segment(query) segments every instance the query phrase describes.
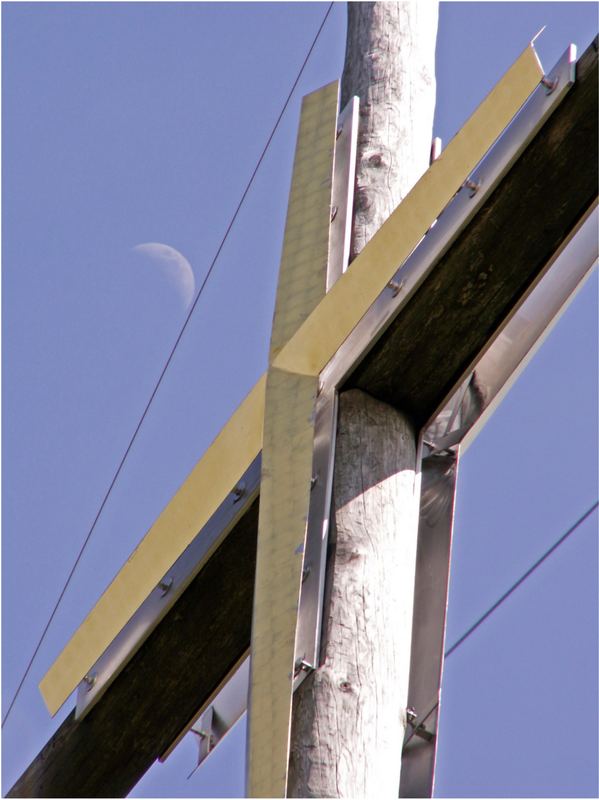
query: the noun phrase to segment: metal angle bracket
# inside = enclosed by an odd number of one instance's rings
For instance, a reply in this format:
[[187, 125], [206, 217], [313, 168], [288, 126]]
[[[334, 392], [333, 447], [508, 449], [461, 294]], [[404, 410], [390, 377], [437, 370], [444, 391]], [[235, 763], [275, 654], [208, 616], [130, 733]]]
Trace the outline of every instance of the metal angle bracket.
[[[400, 797], [429, 797], [433, 794], [441, 679], [444, 659], [445, 622], [455, 496], [459, 455], [476, 435], [568, 303], [590, 273], [597, 258], [598, 247], [596, 234], [599, 218], [596, 206], [588, 210], [542, 271], [525, 298], [520, 301], [500, 330], [461, 378], [421, 435], [422, 461], [422, 491], [419, 529], [411, 663], [406, 732], [402, 757]], [[534, 94], [506, 132], [501, 148], [525, 134], [528, 140], [538, 130], [540, 118], [544, 119], [551, 110], [547, 103], [558, 102], [574, 81], [576, 48], [571, 45], [555, 68]], [[472, 180], [487, 189], [483, 178], [488, 157], [476, 169]], [[419, 716], [414, 709], [429, 709]]]
[[[435, 705], [419, 722], [419, 715], [415, 709], [408, 707], [406, 711], [406, 721], [407, 723], [406, 736], [404, 740], [404, 748], [415, 736], [427, 742], [432, 742], [436, 736], [436, 719], [431, 722], [429, 719], [437, 706]], [[434, 731], [430, 729], [434, 727]]]
[[441, 212], [434, 223], [409, 256], [398, 268], [389, 283], [338, 349], [321, 374], [322, 384], [339, 386], [366, 356], [460, 234], [484, 204], [491, 194], [543, 125], [560, 104], [575, 81], [576, 45], [570, 45], [548, 75], [551, 80], [558, 80], [555, 91], [548, 94], [544, 85], [540, 83], [467, 178], [481, 187], [472, 197], [469, 191], [458, 191]]
[[[248, 655], [240, 664], [234, 673], [205, 710], [200, 715], [190, 728], [191, 733], [195, 736], [198, 746], [198, 758], [196, 766], [191, 774], [196, 771], [219, 743], [243, 715], [247, 707], [247, 697], [249, 678], [250, 658]], [[173, 751], [170, 747], [169, 754]], [[165, 760], [166, 756], [160, 759]]]
[[[295, 671], [294, 688], [298, 687], [310, 671], [306, 666], [318, 667], [332, 484], [337, 408], [337, 388], [351, 369], [379, 337], [439, 259], [463, 229], [562, 99], [574, 81], [576, 48], [570, 45], [547, 78], [556, 89], [549, 95], [544, 84], [540, 85], [503, 133], [498, 144], [484, 157], [465, 183], [477, 187], [476, 192], [458, 192], [413, 253], [399, 269], [388, 287], [357, 326], [321, 374], [316, 409], [313, 485], [308, 520], [294, 662], [307, 665]], [[340, 115], [333, 190], [336, 213], [332, 223], [328, 289], [345, 270], [349, 255], [350, 219], [342, 214], [343, 200], [339, 192], [345, 193], [345, 208], [352, 208], [354, 178], [349, 179], [347, 158], [355, 159], [355, 143], [342, 141], [343, 130], [351, 128], [352, 137], [357, 137], [358, 99], [354, 97]], [[442, 410], [434, 421], [435, 430], [427, 430], [427, 437], [434, 436], [435, 440], [424, 454], [451, 448], [461, 440], [474, 412], [466, 403], [476, 404], [476, 379], [470, 376], [464, 382], [461, 397], [454, 397], [452, 408]], [[342, 218], [347, 226], [342, 236], [335, 227]]]
[[[334, 387], [322, 392], [322, 384], [315, 400], [311, 490], [304, 550], [301, 594], [299, 603], [294, 668], [294, 690], [318, 663], [327, 545], [329, 514], [331, 498], [337, 403]], [[338, 116], [334, 156], [329, 245], [326, 285], [327, 291], [348, 267], [351, 232], [351, 213], [355, 175], [359, 101], [355, 96]], [[202, 764], [246, 709], [250, 682], [250, 658], [246, 657], [232, 677], [227, 679], [213, 700], [202, 710], [196, 722], [188, 729], [196, 737], [199, 750], [197, 764], [192, 773]], [[186, 731], [182, 731], [160, 760], [166, 759]]]
[[260, 480], [261, 455], [258, 455], [206, 525], [201, 529], [195, 538], [174, 563], [172, 567], [138, 609], [79, 684], [77, 691], [75, 718], [80, 720], [88, 713], [149, 635], [172, 607], [228, 532], [244, 514], [258, 495]]
[[353, 96], [339, 115], [337, 123], [337, 137], [335, 145], [332, 194], [331, 224], [329, 246], [329, 257], [326, 286], [327, 292], [346, 270], [349, 262], [352, 222], [352, 216], [357, 150], [357, 138], [359, 119], [359, 97]]
[[[312, 480], [304, 556], [295, 648], [294, 691], [300, 685], [308, 674], [319, 665], [325, 578], [332, 490], [337, 414], [337, 387], [320, 383], [314, 411], [314, 440]], [[328, 291], [346, 270], [349, 263], [359, 115], [359, 97], [353, 97], [338, 115], [333, 174], [332, 197], [333, 210], [331, 222], [326, 286]]]

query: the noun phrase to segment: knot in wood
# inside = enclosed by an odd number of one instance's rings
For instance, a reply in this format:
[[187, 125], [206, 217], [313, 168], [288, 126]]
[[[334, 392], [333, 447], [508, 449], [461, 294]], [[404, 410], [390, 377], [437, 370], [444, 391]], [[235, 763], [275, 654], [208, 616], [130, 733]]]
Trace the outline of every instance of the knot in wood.
[[352, 686], [350, 682], [346, 680], [339, 682], [339, 689], [344, 692], [351, 692], [352, 690]]
[[379, 153], [375, 153], [368, 158], [369, 165], [376, 167], [380, 167], [383, 163], [383, 156]]
[[364, 210], [370, 208], [371, 204], [371, 201], [368, 190], [364, 187], [358, 187], [357, 194], [357, 204], [358, 208]]

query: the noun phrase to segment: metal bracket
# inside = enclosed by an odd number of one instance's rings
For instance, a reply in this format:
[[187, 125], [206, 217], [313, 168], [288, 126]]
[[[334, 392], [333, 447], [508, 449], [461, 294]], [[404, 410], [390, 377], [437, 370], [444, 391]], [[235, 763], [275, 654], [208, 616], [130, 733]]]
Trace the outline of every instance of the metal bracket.
[[359, 97], [353, 97], [338, 116], [334, 161], [330, 237], [329, 244], [329, 260], [326, 287], [328, 291], [348, 266], [351, 236], [352, 214], [357, 150], [357, 137], [359, 114]]
[[[249, 655], [241, 663], [232, 676], [193, 724], [190, 729], [198, 744], [198, 760], [196, 766], [190, 775], [200, 766], [241, 717], [247, 708], [247, 697], [249, 680], [250, 660]], [[172, 746], [160, 760], [164, 760], [173, 750]]]
[[[314, 446], [310, 504], [309, 508], [295, 648], [294, 690], [298, 687], [307, 675], [320, 662], [320, 644], [332, 486], [337, 410], [336, 388], [320, 383], [315, 405]], [[358, 126], [359, 98], [353, 97], [338, 117], [332, 192], [334, 213], [331, 218], [327, 280], [327, 292], [348, 267], [349, 255]]]
[[[575, 51], [571, 46], [551, 74], [559, 73], [561, 80], [550, 98], [541, 84], [501, 138], [477, 167], [471, 179], [482, 187], [472, 200], [459, 191], [394, 278], [402, 291], [384, 291], [321, 374], [315, 410], [315, 430], [312, 483], [297, 630], [294, 669], [294, 689], [319, 665], [320, 634], [332, 483], [337, 387], [392, 319], [479, 208], [563, 96], [573, 80]], [[422, 487], [419, 544], [420, 574], [417, 567], [414, 632], [418, 631], [419, 643], [412, 643], [413, 658], [410, 682], [410, 707], [406, 711], [408, 727], [404, 743], [401, 796], [431, 796], [420, 793], [432, 786], [438, 714], [438, 693], [442, 664], [445, 608], [457, 463], [456, 447], [465, 436], [472, 437], [506, 377], [522, 357], [519, 347], [516, 352], [512, 343], [513, 358], [490, 387], [486, 362], [494, 346], [465, 375], [422, 436]], [[522, 344], [527, 349], [588, 271], [587, 255], [583, 266], [560, 288], [553, 282], [554, 298]], [[212, 718], [202, 716], [193, 731], [203, 740], [203, 761], [219, 740], [214, 733], [220, 713], [215, 699]], [[342, 216], [342, 202], [336, 198], [337, 211], [330, 235]], [[560, 278], [563, 283], [564, 268], [556, 264]], [[503, 344], [501, 350], [492, 358], [505, 357]], [[407, 790], [406, 786], [417, 787], [418, 795]], [[587, 240], [589, 225], [581, 223]], [[422, 716], [414, 709], [429, 708]], [[344, 130], [338, 125], [338, 143]]]
[[[555, 91], [550, 97], [540, 84], [500, 138], [485, 156], [465, 183], [470, 192], [457, 192], [417, 247], [398, 271], [379, 298], [360, 321], [320, 375], [320, 391], [316, 404], [315, 445], [312, 475], [317, 479], [312, 488], [304, 561], [309, 568], [304, 574], [299, 607], [295, 653], [303, 654], [309, 663], [319, 664], [320, 634], [330, 510], [336, 421], [336, 391], [347, 375], [373, 345], [487, 198], [544, 122], [561, 101], [574, 80], [576, 48], [572, 44], [548, 76], [552, 81], [560, 78]], [[489, 395], [481, 386], [478, 370], [466, 376], [449, 401], [449, 407], [442, 408], [424, 435], [425, 443], [429, 443], [428, 456], [436, 455], [434, 463], [438, 469], [441, 465], [438, 456], [443, 452], [450, 452], [465, 436], [488, 403]], [[349, 205], [336, 192], [335, 178], [332, 191], [338, 211], [331, 229], [330, 260], [337, 277], [342, 273], [336, 260], [349, 254], [339, 237], [335, 238], [335, 227], [344, 217], [343, 209]], [[455, 471], [455, 454], [443, 460], [443, 469]], [[358, 106], [349, 104], [342, 114], [355, 115]], [[300, 685], [306, 674], [302, 669], [295, 679], [294, 688]], [[343, 142], [344, 126], [338, 123], [338, 146]], [[437, 513], [433, 506], [422, 510], [430, 518]], [[336, 166], [342, 162], [336, 151]], [[327, 285], [332, 285], [336, 275], [332, 275]]]
[[[418, 716], [417, 712], [412, 708], [410, 707], [406, 709], [406, 718], [407, 724], [412, 731], [412, 735], [420, 738], [428, 742], [433, 741], [437, 733], [427, 730], [425, 722], [417, 722]], [[407, 741], [410, 741], [411, 736], [407, 737]]]
[[261, 455], [258, 455], [235, 487], [193, 541], [175, 562], [169, 572], [159, 583], [81, 682], [77, 691], [75, 718], [80, 720], [88, 713], [150, 633], [174, 604], [227, 533], [249, 507], [258, 494], [260, 481]]

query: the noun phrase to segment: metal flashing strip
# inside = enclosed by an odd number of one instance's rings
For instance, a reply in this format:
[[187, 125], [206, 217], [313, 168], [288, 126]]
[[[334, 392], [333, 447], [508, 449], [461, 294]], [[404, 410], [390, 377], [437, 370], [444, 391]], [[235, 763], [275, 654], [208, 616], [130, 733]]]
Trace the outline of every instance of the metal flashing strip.
[[352, 225], [352, 214], [357, 154], [357, 141], [359, 118], [359, 98], [354, 95], [339, 115], [337, 123], [337, 137], [335, 147], [331, 217], [330, 246], [326, 288], [327, 292], [346, 270], [349, 262]]
[[[469, 179], [480, 187], [474, 194], [462, 188], [454, 196], [405, 261], [396, 271], [322, 372], [321, 379], [324, 386], [339, 386], [375, 344], [491, 194], [536, 134], [562, 101], [574, 82], [576, 50], [575, 45], [570, 45], [548, 76], [548, 81], [557, 82], [555, 91], [549, 92], [543, 84], [539, 84], [530, 97], [492, 147], [479, 161]], [[359, 256], [346, 274], [351, 274], [359, 260]], [[447, 153], [449, 146], [433, 166]], [[462, 184], [469, 176], [463, 175]]]
[[[266, 376], [262, 376], [232, 416], [88, 615], [40, 682], [40, 690], [50, 712], [53, 716], [86, 675], [91, 682], [90, 671], [147, 598], [152, 605], [156, 602], [153, 594], [178, 558], [210, 520], [260, 453], [262, 441]], [[95, 687], [90, 686], [90, 695]]]
[[[524, 52], [384, 226], [305, 321], [293, 322], [292, 339], [286, 344], [283, 336], [277, 344], [273, 365], [314, 374], [314, 366], [325, 365], [333, 353], [331, 347], [344, 343], [322, 377], [328, 386], [337, 386], [371, 344], [367, 337], [379, 335], [392, 315], [398, 311], [409, 291], [400, 291], [396, 299], [385, 288], [388, 275], [416, 244], [466, 177], [470, 163], [477, 164], [488, 145], [496, 138], [539, 79], [539, 65], [532, 46]], [[54, 714], [85, 675], [91, 681], [90, 670], [143, 603], [153, 593], [176, 560], [205, 525], [258, 454], [262, 445], [266, 378], [264, 374], [228, 422], [45, 675], [39, 686], [50, 713]], [[460, 192], [423, 241], [425, 252], [437, 229], [444, 230], [449, 241], [456, 235], [448, 215], [456, 200], [463, 204], [465, 192]], [[533, 122], [538, 127], [564, 93], [563, 81], [552, 91], [542, 88], [550, 107], [539, 110]], [[400, 277], [411, 292], [422, 274], [412, 275], [407, 261]], [[489, 189], [486, 179], [462, 219], [471, 216], [478, 206], [476, 199]], [[383, 288], [383, 293], [364, 318], [364, 312]], [[372, 276], [365, 276], [375, 262], [377, 268]], [[449, 244], [437, 241], [437, 249]]]
[[436, 753], [437, 709], [430, 710], [431, 698], [437, 703], [442, 672], [448, 587], [458, 462], [458, 452], [445, 452], [424, 457], [421, 463], [421, 494], [416, 565], [410, 675], [408, 695], [408, 723], [402, 757], [399, 797], [431, 797]]
[[548, 263], [539, 278], [469, 373], [423, 432], [420, 446], [426, 455], [422, 462], [422, 490], [419, 528], [410, 678], [408, 705], [413, 718], [404, 743], [399, 797], [431, 797], [433, 792], [442, 671], [444, 658], [445, 622], [458, 459], [465, 450], [464, 444], [472, 442], [593, 270], [599, 255], [599, 213], [595, 202]]
[[314, 442], [312, 469], [312, 480], [303, 565], [294, 658], [294, 692], [303, 681], [311, 668], [316, 668], [320, 662], [320, 644], [331, 504], [337, 421], [337, 391], [320, 391], [315, 403]]
[[438, 158], [423, 175], [406, 197], [322, 300], [274, 360], [274, 366], [287, 371], [317, 376], [333, 357], [401, 265], [411, 253], [462, 184], [538, 85], [543, 75], [534, 48], [530, 45], [500, 80]]
[[[294, 692], [307, 676], [309, 667], [315, 667], [319, 665], [322, 612], [325, 580], [337, 421], [337, 394], [333, 386], [325, 391], [323, 385], [319, 384], [314, 411], [314, 436], [311, 487], [296, 635], [294, 663]], [[359, 113], [359, 98], [353, 97], [339, 115], [337, 122], [332, 194], [333, 211], [331, 219], [327, 281], [327, 292], [346, 270], [349, 264], [358, 131]]]
[[199, 750], [197, 764], [192, 773], [201, 765], [217, 745], [232, 728], [245, 712], [247, 707], [247, 697], [250, 667], [250, 657], [247, 655], [208, 707], [191, 727], [191, 731], [197, 740]]
[[257, 797], [285, 796], [286, 790], [294, 672], [294, 654], [308, 513], [310, 504], [315, 417], [314, 410], [319, 377], [278, 369], [274, 362], [282, 347], [319, 303], [326, 292], [330, 245], [332, 190], [338, 107], [338, 81], [305, 97], [303, 101], [288, 209], [271, 341], [270, 365], [267, 377], [256, 571], [252, 629], [247, 752], [247, 793]]
[[228, 533], [245, 513], [259, 493], [260, 483], [261, 455], [260, 453], [245, 472], [236, 486], [225, 499], [214, 514], [176, 561], [89, 671], [87, 676], [78, 686], [75, 717], [80, 720], [88, 713], [141, 645], [172, 607]]
[[598, 233], [599, 229], [599, 211], [596, 201], [551, 259], [525, 298], [512, 314], [475, 366], [473, 372], [484, 402], [481, 413], [470, 427], [462, 434], [461, 445], [464, 452], [478, 434], [508, 391], [534, 355], [559, 319], [593, 271], [599, 257]]

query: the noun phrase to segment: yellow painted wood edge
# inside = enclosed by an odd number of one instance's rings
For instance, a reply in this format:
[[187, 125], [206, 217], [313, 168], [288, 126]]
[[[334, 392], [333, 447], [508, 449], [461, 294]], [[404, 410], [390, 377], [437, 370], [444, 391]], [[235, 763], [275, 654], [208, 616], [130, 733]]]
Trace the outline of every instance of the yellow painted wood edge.
[[54, 715], [172, 565], [208, 521], [261, 450], [262, 444], [266, 378], [264, 374], [234, 413], [98, 601], [52, 665], [40, 683], [39, 688], [50, 713]]
[[314, 376], [296, 375], [272, 368], [268, 372], [256, 572], [252, 626], [250, 684], [248, 714], [247, 765], [247, 793], [249, 797], [285, 797], [286, 793], [292, 709], [294, 654], [307, 520], [310, 500], [314, 439], [314, 406], [319, 380]]
[[[248, 701], [247, 775], [246, 791], [249, 797], [281, 797], [286, 795], [293, 688], [293, 665], [307, 517], [309, 512], [314, 440], [314, 407], [318, 381], [314, 376], [296, 375], [270, 367], [267, 379], [256, 572], [252, 626], [250, 685]], [[332, 188], [338, 113], [338, 80], [303, 98], [299, 125], [272, 329], [270, 363], [325, 295], [330, 242]]]
[[273, 366], [287, 371], [317, 376], [330, 360], [450, 200], [537, 86], [543, 74], [538, 58], [531, 43], [486, 97], [439, 157], [424, 174], [397, 208], [273, 361]]

